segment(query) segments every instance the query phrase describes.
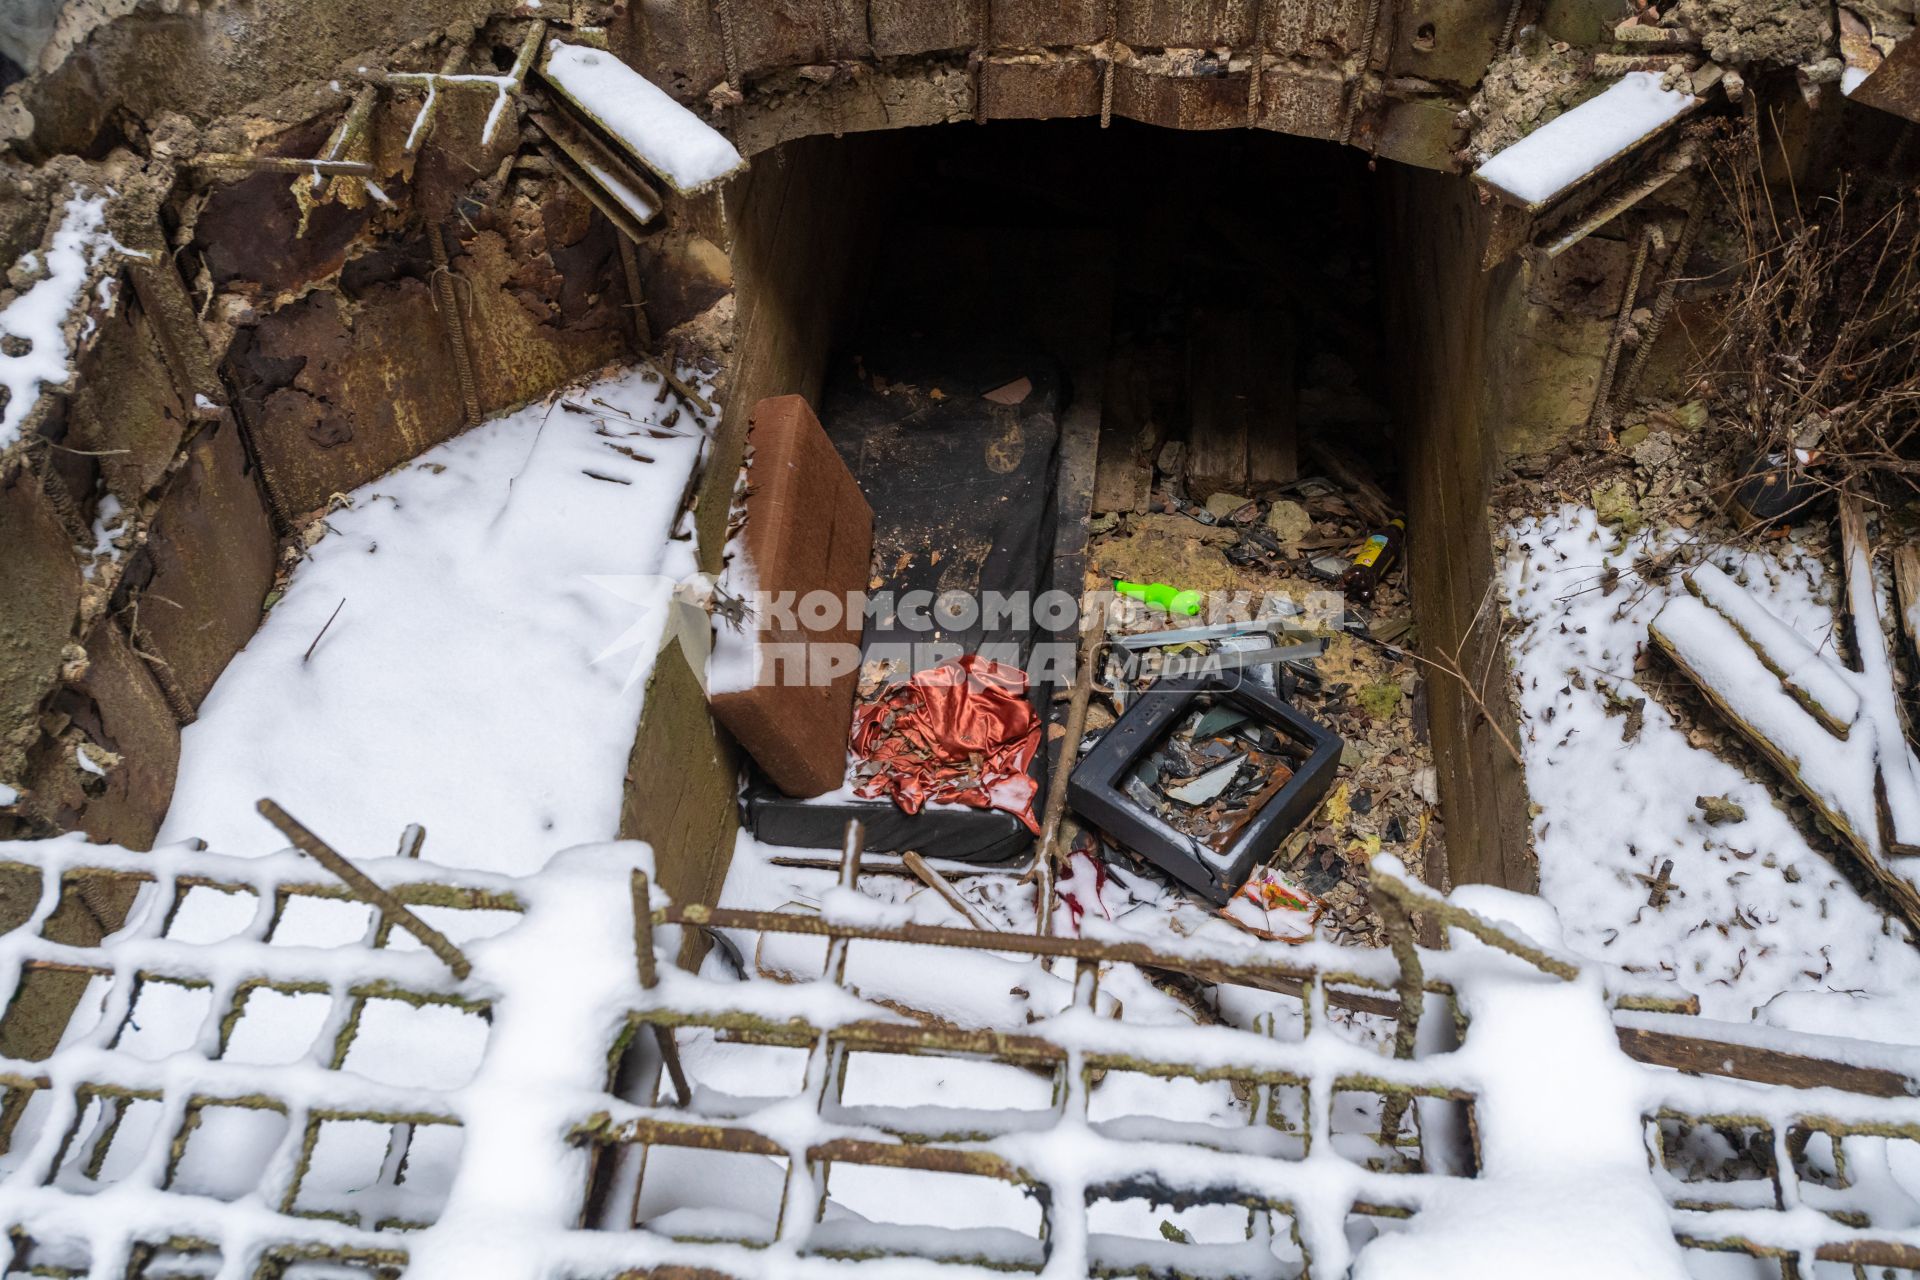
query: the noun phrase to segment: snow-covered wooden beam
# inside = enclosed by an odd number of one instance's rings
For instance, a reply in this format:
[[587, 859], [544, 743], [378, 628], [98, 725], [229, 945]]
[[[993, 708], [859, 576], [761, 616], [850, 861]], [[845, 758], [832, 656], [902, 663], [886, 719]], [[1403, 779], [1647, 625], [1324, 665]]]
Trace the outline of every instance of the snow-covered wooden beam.
[[1863, 515], [1854, 501], [1842, 500], [1841, 519], [1843, 571], [1858, 670], [1825, 656], [1715, 567], [1704, 563], [1687, 574], [1688, 595], [1670, 601], [1650, 624], [1650, 639], [1710, 702], [1805, 797], [1917, 929], [1920, 925], [1920, 800], [1920, 766], [1906, 741]]
[[557, 172], [586, 196], [629, 240], [638, 240], [648, 222], [658, 215], [662, 206], [661, 197], [613, 149], [555, 110], [530, 112], [531, 120], [551, 142], [545, 149]]
[[552, 40], [540, 73], [549, 85], [678, 194], [690, 195], [705, 191], [746, 167], [745, 159], [727, 138], [607, 50]]
[[1474, 179], [1509, 203], [1536, 211], [1568, 194], [1616, 160], [1658, 138], [1699, 105], [1701, 100], [1688, 92], [1663, 87], [1660, 74], [1633, 71], [1590, 100], [1566, 112], [1496, 154], [1474, 172]]

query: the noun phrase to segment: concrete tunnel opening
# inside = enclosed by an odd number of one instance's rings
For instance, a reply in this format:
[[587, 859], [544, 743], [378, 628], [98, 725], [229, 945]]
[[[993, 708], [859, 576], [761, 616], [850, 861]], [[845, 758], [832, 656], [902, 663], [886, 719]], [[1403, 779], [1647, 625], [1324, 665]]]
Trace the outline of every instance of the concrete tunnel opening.
[[[1407, 564], [1394, 570], [1381, 636], [1432, 645], [1486, 684], [1491, 634], [1482, 602], [1492, 561], [1486, 503], [1492, 463], [1482, 415], [1499, 402], [1498, 369], [1482, 338], [1500, 295], [1476, 261], [1477, 202], [1467, 184], [1325, 142], [1245, 129], [1190, 133], [1121, 121], [1019, 121], [804, 139], [778, 147], [758, 163], [736, 217], [737, 368], [808, 397], [876, 509], [871, 588], [1067, 590], [1115, 578], [1165, 579], [1230, 597], [1289, 582], [1295, 592], [1334, 586], [1342, 558], [1394, 517], [1409, 520]], [[1401, 851], [1433, 877], [1529, 886], [1523, 788], [1474, 699], [1451, 677], [1402, 660], [1392, 691], [1384, 667], [1346, 676], [1334, 704], [1350, 713], [1355, 693], [1407, 704], [1343, 721], [1363, 738], [1383, 724], [1382, 742], [1360, 746], [1391, 760], [1353, 785], [1373, 799], [1417, 791], [1464, 815], [1457, 837], [1398, 823]], [[847, 811], [783, 802], [750, 782], [743, 817], [772, 843], [835, 848]], [[913, 446], [915, 424], [950, 394], [975, 400], [1009, 425], [975, 424], [985, 464], [965, 490], [967, 461]], [[1299, 525], [1280, 554], [1270, 538], [1232, 563], [1231, 497], [1258, 499], [1263, 529], [1274, 498]], [[996, 547], [994, 518], [962, 496], [953, 510], [922, 509], [906, 494], [937, 494], [948, 480], [973, 495], [1031, 494], [1025, 522]], [[1031, 373], [1045, 407], [1037, 435], [980, 395]], [[720, 489], [710, 478], [702, 497], [703, 533], [713, 536]], [[722, 867], [689, 867], [686, 884], [717, 886]], [[1223, 513], [1212, 527], [1168, 505], [1167, 479], [1203, 521]], [[925, 833], [880, 837], [870, 848], [899, 850]], [[1334, 518], [1316, 529], [1305, 507], [1325, 498]], [[973, 858], [991, 837], [948, 845]]]

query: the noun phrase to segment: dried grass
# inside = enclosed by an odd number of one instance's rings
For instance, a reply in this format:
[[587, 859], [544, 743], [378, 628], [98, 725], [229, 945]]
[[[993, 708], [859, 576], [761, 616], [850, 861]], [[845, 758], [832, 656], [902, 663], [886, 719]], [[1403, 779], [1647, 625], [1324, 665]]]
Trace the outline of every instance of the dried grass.
[[1708, 352], [1700, 370], [1701, 383], [1725, 419], [1744, 428], [1759, 451], [1791, 455], [1810, 466], [1809, 477], [1825, 485], [1858, 490], [1920, 488], [1920, 286], [1920, 192], [1910, 184], [1844, 179], [1835, 193], [1806, 200], [1790, 189], [1783, 195], [1767, 183], [1755, 132], [1749, 128], [1716, 143], [1712, 173], [1738, 223], [1744, 246], [1743, 279], [1731, 293], [1719, 342]]

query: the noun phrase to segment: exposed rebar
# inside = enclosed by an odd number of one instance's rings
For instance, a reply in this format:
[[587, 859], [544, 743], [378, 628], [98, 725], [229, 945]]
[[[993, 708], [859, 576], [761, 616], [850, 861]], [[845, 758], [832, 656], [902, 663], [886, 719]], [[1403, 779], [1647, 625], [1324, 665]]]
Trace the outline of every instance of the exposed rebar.
[[645, 302], [634, 242], [625, 234], [617, 234], [616, 239], [628, 294], [628, 308], [634, 332], [636, 351], [645, 353], [651, 346], [651, 332], [645, 309]]
[[1631, 320], [1645, 266], [1655, 237], [1655, 230], [1649, 226], [1643, 234], [1631, 267], [1591, 406], [1588, 423], [1590, 429], [1611, 433], [1612, 423], [1611, 391], [1620, 355]]
[[315, 178], [342, 176], [369, 177], [374, 171], [369, 161], [310, 158], [230, 153], [207, 153], [189, 160], [190, 167], [201, 169], [236, 169], [307, 174]]
[[1673, 309], [1678, 286], [1704, 218], [1707, 205], [1707, 182], [1698, 181], [1684, 227], [1677, 241], [1645, 332], [1641, 336], [1632, 360], [1614, 398], [1616, 402], [1623, 403], [1632, 395], [1665, 323]]
[[423, 920], [389, 891], [369, 877], [270, 799], [263, 798], [257, 805], [258, 811], [279, 829], [295, 847], [318, 861], [365, 900], [411, 933], [461, 980], [471, 974], [470, 962], [453, 942]]
[[1361, 47], [1361, 56], [1358, 71], [1349, 82], [1340, 139], [1343, 145], [1350, 144], [1365, 81], [1372, 64], [1381, 8], [1381, 0], [1370, 0]]
[[441, 228], [431, 225], [427, 231], [434, 264], [433, 278], [438, 307], [453, 351], [455, 372], [461, 394], [465, 423], [472, 425], [480, 421], [480, 409], [476, 385], [466, 339], [464, 319], [457, 304], [453, 275]]

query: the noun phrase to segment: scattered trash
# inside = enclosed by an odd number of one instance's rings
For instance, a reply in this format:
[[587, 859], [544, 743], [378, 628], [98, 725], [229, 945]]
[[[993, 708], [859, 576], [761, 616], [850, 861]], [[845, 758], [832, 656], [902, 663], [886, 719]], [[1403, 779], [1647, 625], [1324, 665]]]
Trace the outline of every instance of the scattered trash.
[[1104, 901], [1104, 892], [1109, 880], [1105, 863], [1085, 848], [1076, 847], [1069, 856], [1065, 873], [1057, 883], [1056, 891], [1062, 903], [1068, 909], [1071, 931], [1076, 937], [1090, 905], [1097, 908], [1105, 919], [1110, 920], [1114, 917]]
[[1244, 754], [1215, 767], [1183, 783], [1162, 785], [1163, 793], [1180, 803], [1192, 807], [1208, 804], [1218, 798], [1239, 775], [1248, 760]]
[[1341, 576], [1341, 585], [1349, 597], [1362, 603], [1370, 603], [1382, 578], [1396, 565], [1403, 549], [1406, 527], [1404, 521], [1396, 518], [1388, 523], [1386, 527], [1370, 535]]
[[1812, 518], [1831, 489], [1809, 475], [1806, 468], [1818, 460], [1818, 453], [1796, 449], [1791, 460], [1786, 452], [1761, 453], [1745, 466], [1728, 499], [1728, 512], [1743, 530], [1783, 530]]
[[[1133, 635], [1112, 636], [1111, 643], [1129, 649], [1150, 648], [1286, 630], [1286, 625], [1279, 617], [1239, 622], [1230, 622]], [[1298, 616], [1299, 608], [1286, 601], [1282, 608], [1284, 616]]]
[[1167, 584], [1157, 582], [1144, 584], [1115, 579], [1114, 588], [1119, 594], [1144, 601], [1172, 612], [1188, 615], [1198, 614], [1202, 606], [1201, 592], [1190, 590], [1180, 590]]
[[[1249, 500], [1234, 504], [1247, 485], [1225, 486], [1205, 508], [1187, 499], [1184, 451], [1176, 441], [1157, 446], [1160, 472], [1143, 504], [1105, 510], [1089, 524], [1091, 559], [1103, 577], [1162, 582], [1254, 601], [1251, 620], [1205, 624], [1198, 618], [1157, 623], [1148, 608], [1123, 609], [1107, 642], [1078, 755], [1084, 762], [1158, 683], [1212, 676], [1259, 684], [1342, 739], [1337, 766], [1352, 773], [1353, 795], [1298, 826], [1271, 858], [1258, 860], [1316, 899], [1320, 935], [1362, 945], [1379, 945], [1385, 931], [1355, 870], [1386, 850], [1419, 868], [1439, 831], [1437, 777], [1419, 730], [1422, 669], [1411, 651], [1415, 630], [1400, 573], [1384, 572], [1366, 612], [1351, 598], [1344, 619], [1321, 618], [1314, 608], [1328, 583], [1338, 583], [1352, 568], [1352, 552], [1376, 532], [1394, 530], [1399, 511], [1373, 478], [1371, 461], [1309, 437], [1300, 448], [1321, 471], [1281, 484], [1252, 488]], [[1180, 828], [1258, 784], [1256, 761], [1242, 765], [1213, 802], [1182, 804], [1200, 778], [1250, 749], [1231, 730], [1241, 712], [1229, 703], [1222, 718], [1203, 718], [1191, 728], [1196, 739], [1226, 738], [1228, 751], [1192, 765], [1151, 757], [1114, 785], [1121, 799], [1185, 839]], [[1266, 927], [1251, 914], [1234, 924], [1257, 931]], [[1132, 860], [1133, 847], [1122, 844], [1110, 857]]]
[[1308, 562], [1309, 569], [1317, 576], [1324, 580], [1336, 582], [1342, 579], [1350, 566], [1348, 561], [1342, 557], [1322, 555], [1311, 558]]
[[1040, 724], [1028, 699], [1025, 672], [972, 654], [922, 671], [856, 709], [851, 740], [856, 795], [868, 799], [889, 796], [908, 814], [917, 813], [927, 803], [955, 803], [1010, 812], [1037, 835], [1040, 831], [1031, 809], [1037, 786], [1028, 770], [1040, 740]]
[[1224, 907], [1255, 866], [1316, 808], [1333, 779], [1343, 744], [1338, 736], [1291, 707], [1273, 690], [1231, 674], [1156, 683], [1135, 699], [1069, 777], [1070, 798], [1076, 810], [1117, 841], [1214, 905]]
[[1283, 872], [1273, 867], [1263, 867], [1255, 872], [1218, 914], [1266, 940], [1294, 944], [1312, 940], [1315, 926], [1324, 910], [1323, 904]]
[[983, 393], [983, 398], [994, 403], [1009, 406], [1022, 404], [1032, 392], [1033, 384], [1030, 378], [1025, 376]]

